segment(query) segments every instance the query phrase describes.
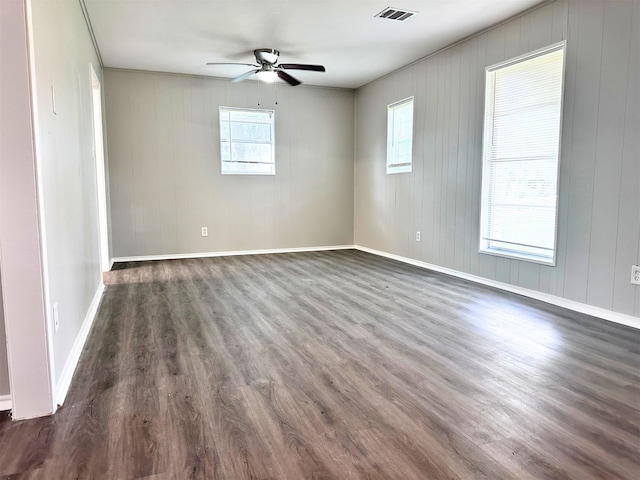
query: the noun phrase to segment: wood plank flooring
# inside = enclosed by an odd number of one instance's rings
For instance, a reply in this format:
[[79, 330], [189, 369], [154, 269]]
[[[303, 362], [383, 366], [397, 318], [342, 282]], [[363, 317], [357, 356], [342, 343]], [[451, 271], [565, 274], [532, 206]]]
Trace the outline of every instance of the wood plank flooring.
[[53, 417], [17, 422], [0, 419], [0, 478], [79, 479], [519, 479], [640, 479], [640, 331], [356, 251], [342, 251], [182, 260], [119, 264], [107, 276], [107, 288], [65, 404]]

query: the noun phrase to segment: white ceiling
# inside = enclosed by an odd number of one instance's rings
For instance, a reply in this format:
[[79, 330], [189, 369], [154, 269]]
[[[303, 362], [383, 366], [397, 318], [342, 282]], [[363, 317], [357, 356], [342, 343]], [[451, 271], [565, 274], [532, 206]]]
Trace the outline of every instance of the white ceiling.
[[[253, 50], [257, 48], [273, 48], [280, 51], [280, 61], [284, 63], [310, 63], [323, 64], [328, 72], [289, 72], [305, 83], [314, 85], [356, 88], [454, 42], [497, 23], [542, 2], [537, 0], [204, 0], [84, 0], [105, 67], [109, 67], [202, 75], [231, 78], [241, 74], [249, 68], [238, 66], [223, 67], [205, 66], [206, 62], [239, 62], [254, 63]], [[420, 12], [404, 23], [373, 17], [388, 6]]]

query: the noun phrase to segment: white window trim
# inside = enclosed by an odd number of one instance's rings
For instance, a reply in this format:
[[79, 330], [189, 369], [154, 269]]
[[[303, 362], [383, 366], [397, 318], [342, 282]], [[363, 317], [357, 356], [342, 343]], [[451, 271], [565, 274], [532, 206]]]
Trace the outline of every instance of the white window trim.
[[[415, 109], [414, 96], [411, 96], [399, 101], [392, 103], [387, 106], [387, 144], [386, 167], [386, 174], [391, 175], [396, 174], [411, 173], [413, 165], [413, 134], [415, 122]], [[409, 103], [412, 103], [412, 127], [411, 144], [410, 161], [408, 167], [400, 167], [396, 164], [390, 164], [391, 151], [392, 145], [390, 140], [389, 118], [389, 114], [391, 110], [402, 106]]]
[[[222, 109], [227, 110], [244, 111], [248, 111], [271, 112], [271, 134], [272, 142], [242, 142], [245, 143], [249, 143], [264, 144], [269, 143], [271, 146], [272, 168], [272, 172], [267, 172], [263, 173], [259, 172], [236, 172], [224, 171], [224, 162], [222, 158], [222, 144], [223, 142], [220, 128], [219, 131], [220, 161], [221, 175], [246, 175], [269, 176], [274, 176], [276, 173], [275, 150], [275, 110], [269, 109], [262, 109], [237, 107], [219, 106], [219, 114]], [[261, 162], [254, 162], [257, 163], [266, 164]], [[220, 122], [219, 115], [218, 117], [218, 122]], [[231, 137], [229, 143], [231, 143]]]
[[[550, 266], [556, 266], [557, 258], [559, 205], [562, 137], [562, 131], [564, 120], [564, 97], [565, 91], [567, 54], [566, 47], [566, 39], [550, 45], [489, 66], [485, 68], [485, 112], [483, 116], [483, 133], [482, 172], [480, 220], [478, 253]], [[543, 55], [560, 49], [564, 50], [561, 80], [560, 119], [558, 142], [558, 156], [556, 176], [556, 204], [553, 252], [552, 259], [518, 252], [483, 249], [483, 225], [485, 221], [486, 210], [485, 205], [486, 200], [483, 194], [487, 182], [485, 164], [487, 143], [485, 137], [486, 107], [488, 91], [486, 83], [487, 73], [497, 69], [501, 68]]]

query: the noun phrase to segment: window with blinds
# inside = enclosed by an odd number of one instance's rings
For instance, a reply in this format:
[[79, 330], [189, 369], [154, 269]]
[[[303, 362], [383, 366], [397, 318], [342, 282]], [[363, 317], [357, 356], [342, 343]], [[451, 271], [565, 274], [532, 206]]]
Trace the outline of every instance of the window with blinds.
[[387, 157], [387, 165], [386, 174], [412, 172], [412, 149], [413, 127], [413, 97], [388, 105]]
[[219, 107], [220, 123], [221, 174], [275, 175], [275, 168], [274, 110], [244, 109], [227, 107]]
[[558, 173], [562, 106], [565, 44], [561, 43], [487, 68], [486, 75], [480, 246], [480, 252], [555, 265], [555, 253], [558, 197]]

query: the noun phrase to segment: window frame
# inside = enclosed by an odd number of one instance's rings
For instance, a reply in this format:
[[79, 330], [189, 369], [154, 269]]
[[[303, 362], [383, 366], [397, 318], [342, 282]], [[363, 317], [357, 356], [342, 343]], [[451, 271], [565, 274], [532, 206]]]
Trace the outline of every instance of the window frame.
[[[562, 131], [564, 116], [564, 103], [566, 76], [566, 65], [567, 59], [566, 40], [564, 40], [510, 59], [485, 67], [485, 96], [483, 120], [483, 130], [481, 196], [478, 253], [511, 259], [519, 260], [549, 266], [556, 266], [557, 256], [560, 183], [560, 176], [562, 141]], [[489, 180], [488, 167], [489, 161], [487, 136], [494, 131], [486, 126], [488, 121], [493, 121], [495, 117], [488, 117], [488, 112], [490, 97], [489, 74], [497, 70], [533, 59], [559, 50], [563, 51], [560, 91], [559, 120], [556, 171], [556, 196], [552, 256], [546, 257], [515, 250], [489, 248], [489, 239], [483, 237], [488, 214], [487, 195]]]
[[[221, 175], [247, 175], [272, 176], [276, 174], [275, 140], [275, 110], [271, 109], [262, 109], [237, 107], [219, 106], [218, 112], [220, 153]], [[260, 112], [266, 112], [270, 113], [270, 123], [255, 122], [270, 125], [271, 142], [236, 141], [234, 142], [231, 133], [231, 125], [233, 122], [229, 119], [229, 139], [228, 141], [231, 154], [233, 151], [232, 146], [235, 143], [270, 145], [271, 149], [271, 162], [249, 162], [227, 161], [223, 160], [223, 144], [228, 142], [222, 138], [222, 120], [221, 118], [223, 111]], [[248, 171], [244, 172], [240, 171], [225, 171], [225, 163], [245, 163], [261, 165], [271, 165], [271, 172], [266, 172]]]
[[[387, 175], [393, 174], [410, 173], [412, 172], [413, 162], [413, 150], [415, 115], [414, 100], [414, 96], [410, 96], [399, 101], [391, 103], [387, 107], [387, 143], [386, 170]], [[393, 141], [395, 138], [395, 126], [393, 119], [392, 112], [399, 108], [411, 104], [412, 115], [411, 116], [411, 141], [408, 165], [401, 165], [397, 163], [392, 163], [391, 160], [394, 154], [393, 150], [394, 146]]]

